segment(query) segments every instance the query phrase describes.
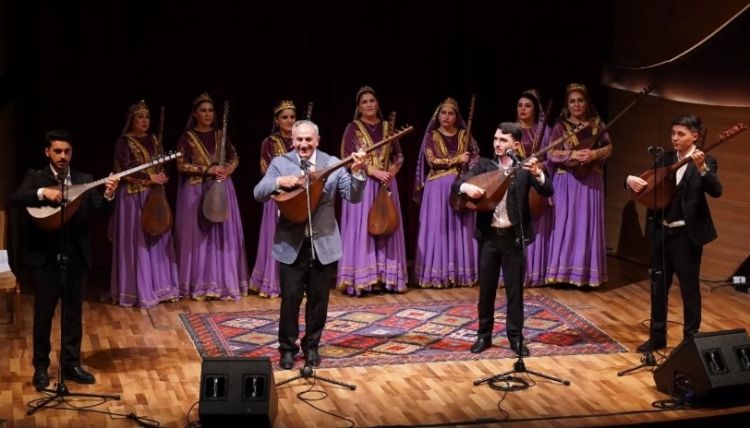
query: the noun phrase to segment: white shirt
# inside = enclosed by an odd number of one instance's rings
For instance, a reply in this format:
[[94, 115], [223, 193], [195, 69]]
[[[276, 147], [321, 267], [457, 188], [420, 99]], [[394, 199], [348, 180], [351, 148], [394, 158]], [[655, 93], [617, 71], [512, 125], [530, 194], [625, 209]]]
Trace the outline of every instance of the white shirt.
[[[497, 228], [507, 228], [512, 226], [512, 223], [509, 217], [507, 207], [507, 200], [508, 192], [506, 191], [502, 199], [496, 207], [493, 213], [493, 218], [491, 222], [491, 226]], [[512, 161], [508, 160], [506, 165], [499, 164], [499, 166], [507, 176], [510, 172], [512, 167]], [[467, 183], [463, 183], [460, 188], [461, 193], [466, 193], [467, 187], [472, 185]], [[544, 184], [545, 180], [543, 172], [539, 177], [534, 177], [540, 184]]]
[[[686, 163], [677, 170], [676, 175], [676, 183], [679, 185], [686, 171], [688, 164], [689, 163]], [[687, 158], [691, 156], [696, 149], [695, 145], [693, 148], [685, 155], [687, 156], [682, 157], [678, 151], [676, 154], [677, 160], [678, 162], [685, 158]]]
[[[65, 183], [66, 188], [71, 185], [72, 185], [72, 181], [71, 177], [70, 168], [68, 168]], [[37, 196], [39, 201], [43, 201], [44, 199], [43, 193], [44, 189], [45, 188], [39, 188], [37, 191]], [[52, 174], [55, 178], [58, 178], [58, 171], [50, 164], [49, 166]]]
[[[502, 199], [495, 209], [493, 213], [493, 218], [491, 222], [491, 226], [497, 228], [501, 229], [511, 227], [512, 225], [511, 221], [508, 215], [507, 204], [508, 191], [506, 191]], [[512, 163], [506, 166], [500, 165], [500, 169], [504, 172], [506, 176], [510, 173]]]

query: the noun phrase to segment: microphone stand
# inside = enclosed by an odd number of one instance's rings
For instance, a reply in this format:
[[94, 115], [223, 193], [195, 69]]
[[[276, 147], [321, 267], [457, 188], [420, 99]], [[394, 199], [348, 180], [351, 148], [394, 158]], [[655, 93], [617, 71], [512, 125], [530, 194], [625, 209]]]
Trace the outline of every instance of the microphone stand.
[[[312, 177], [310, 166], [315, 166], [305, 159], [301, 159], [299, 166], [304, 171], [305, 177], [305, 188], [307, 208], [307, 215], [308, 219], [307, 226], [309, 232], [310, 246], [310, 251], [309, 268], [313, 269], [315, 264], [316, 256], [314, 241], [314, 234], [312, 220], [311, 200], [309, 188]], [[346, 383], [329, 378], [317, 375], [313, 366], [307, 365], [307, 360], [305, 360], [305, 365], [300, 370], [299, 374], [283, 381], [276, 383], [277, 387], [299, 379], [311, 379], [318, 380], [341, 386], [352, 390], [356, 390], [356, 385]]]
[[[657, 274], [662, 282], [662, 288], [666, 291], [665, 280], [663, 270], [665, 264], [664, 239], [664, 210], [661, 210], [659, 229], [659, 236], [662, 259], [662, 264], [658, 271], [652, 264], [651, 271], [651, 279], [650, 284], [651, 296], [654, 296], [654, 291], [655, 283], [654, 276]], [[642, 353], [640, 364], [624, 370], [618, 371], [617, 376], [623, 376], [643, 368], [650, 367], [659, 367], [652, 351], [647, 351]], [[653, 177], [656, 177], [657, 168], [663, 154], [663, 149], [659, 147], [652, 151], [650, 146], [648, 152], [653, 158], [653, 166], [652, 164]], [[652, 198], [654, 202], [652, 206], [656, 206], [657, 192], [653, 192]], [[654, 212], [653, 217], [654, 222], [656, 222], [656, 215]], [[649, 329], [649, 339], [651, 335], [650, 327]]]
[[[508, 371], [482, 378], [474, 381], [473, 384], [478, 385], [485, 383], [491, 384], [495, 382], [506, 381], [511, 380], [514, 373], [525, 373], [536, 376], [568, 386], [571, 382], [568, 380], [559, 378], [532, 370], [527, 369], [523, 357], [523, 323], [516, 344], [517, 354], [518, 358], [514, 364], [513, 369]], [[523, 301], [523, 278], [525, 277], [526, 255], [526, 244], [525, 233], [523, 225], [523, 209], [518, 189], [517, 173], [522, 167], [521, 163], [514, 159], [513, 171], [515, 183], [511, 187], [513, 191], [518, 211], [520, 238], [521, 259], [520, 274], [521, 276], [519, 284], [520, 285], [521, 301]], [[506, 288], [510, 285], [506, 283]], [[524, 316], [522, 311], [522, 321]], [[531, 179], [536, 180], [533, 176]]]
[[60, 251], [57, 257], [60, 273], [59, 279], [61, 288], [60, 325], [60, 345], [58, 375], [58, 381], [55, 389], [46, 388], [39, 391], [53, 394], [39, 400], [33, 404], [29, 403], [29, 409], [26, 413], [27, 417], [39, 411], [50, 408], [56, 408], [66, 402], [66, 397], [83, 397], [104, 399], [101, 405], [109, 399], [120, 400], [120, 395], [109, 395], [85, 393], [76, 393], [70, 392], [65, 383], [65, 365], [63, 360], [65, 335], [66, 302], [69, 298], [68, 279], [69, 258], [66, 253], [68, 240], [68, 229], [65, 224], [67, 200], [67, 191], [66, 182], [69, 169], [58, 171], [58, 178], [62, 199], [60, 205]]

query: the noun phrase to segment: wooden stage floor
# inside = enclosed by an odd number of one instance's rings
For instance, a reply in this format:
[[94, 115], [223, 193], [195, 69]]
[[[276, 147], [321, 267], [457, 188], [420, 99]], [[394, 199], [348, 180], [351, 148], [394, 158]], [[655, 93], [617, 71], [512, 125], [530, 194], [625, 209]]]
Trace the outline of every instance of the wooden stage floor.
[[[736, 423], [738, 414], [750, 412], [750, 405], [708, 409], [662, 410], [651, 407], [654, 401], [669, 398], [656, 389], [652, 374], [646, 369], [619, 378], [616, 372], [639, 364], [640, 354], [632, 353], [526, 358], [527, 368], [571, 380], [570, 387], [537, 378], [532, 388], [505, 394], [485, 386], [474, 386], [472, 380], [512, 369], [513, 359], [321, 369], [318, 374], [356, 384], [356, 391], [318, 382], [314, 387], [326, 392], [328, 398], [312, 403], [323, 409], [351, 419], [358, 427], [431, 425], [436, 426], [492, 426], [508, 412], [508, 426], [568, 427], [673, 422], [690, 418], [725, 416], [720, 424]], [[196, 409], [186, 415], [198, 398], [201, 359], [177, 315], [184, 312], [235, 311], [260, 308], [278, 309], [280, 301], [249, 296], [238, 303], [182, 301], [147, 310], [122, 308], [90, 299], [84, 304], [84, 363], [97, 377], [96, 385], [67, 384], [72, 391], [121, 394], [121, 400], [103, 404], [94, 410], [139, 414], [159, 422], [161, 426], [182, 427], [199, 416]], [[31, 387], [31, 328], [33, 296], [23, 295], [21, 322], [16, 326], [0, 326], [0, 413], [0, 427], [135, 427], [134, 421], [101, 414], [49, 409], [27, 418], [26, 403], [41, 396]], [[527, 295], [546, 295], [566, 304], [632, 351], [648, 334], [641, 322], [649, 316], [649, 289], [643, 267], [610, 257], [610, 283], [597, 289], [554, 287], [527, 289]], [[750, 321], [750, 296], [725, 286], [711, 290], [712, 284], [703, 284], [703, 332], [749, 327]], [[347, 426], [346, 422], [316, 410], [296, 397], [311, 386], [302, 380], [278, 387], [279, 409], [275, 427], [322, 427]], [[331, 304], [405, 303], [432, 300], [477, 299], [478, 288], [439, 290], [409, 290], [406, 294], [349, 298], [332, 290]], [[674, 286], [670, 295], [670, 321], [682, 322], [680, 293]], [[669, 351], [681, 340], [681, 324], [669, 323]], [[52, 350], [59, 349], [59, 319], [56, 315]], [[293, 375], [298, 371], [275, 371], [277, 382]], [[49, 375], [56, 377], [55, 361]], [[76, 406], [92, 403], [76, 401]]]

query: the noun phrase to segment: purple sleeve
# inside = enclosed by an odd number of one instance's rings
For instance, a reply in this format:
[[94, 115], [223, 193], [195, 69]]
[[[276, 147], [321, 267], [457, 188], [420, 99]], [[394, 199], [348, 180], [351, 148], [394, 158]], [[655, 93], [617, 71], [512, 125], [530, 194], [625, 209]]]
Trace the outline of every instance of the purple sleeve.
[[178, 142], [177, 146], [178, 150], [184, 155], [177, 159], [177, 169], [182, 173], [192, 175], [201, 175], [205, 172], [203, 166], [194, 163], [193, 152], [188, 140], [186, 132], [184, 133]]
[[234, 146], [231, 141], [231, 140], [227, 135], [226, 142], [226, 153], [225, 164], [228, 170], [229, 175], [234, 172], [238, 166], [239, 162], [239, 157]]
[[271, 161], [275, 157], [274, 144], [274, 140], [269, 136], [261, 142], [260, 159], [260, 170], [261, 174], [265, 174]]
[[390, 165], [394, 165], [398, 163], [403, 162], [404, 158], [402, 149], [399, 141], [394, 141], [396, 142], [391, 143]]
[[347, 157], [360, 149], [361, 143], [359, 139], [356, 134], [357, 126], [351, 121], [347, 126], [345, 130], [342, 138], [341, 147], [341, 157], [342, 159]]
[[[119, 172], [138, 166], [139, 164], [136, 158], [132, 155], [132, 151], [126, 137], [122, 136], [118, 139], [115, 148], [115, 170]], [[150, 182], [150, 178], [147, 172], [142, 170], [124, 177], [123, 180], [127, 182], [148, 185]]]
[[[567, 160], [567, 156], [555, 156], [553, 153], [554, 151], [564, 149], [566, 144], [562, 143], [547, 153], [547, 163], [550, 168], [554, 168], [555, 164], [566, 162], [564, 161]], [[553, 128], [548, 141], [547, 145], [554, 142], [560, 138], [564, 135], [564, 130], [562, 124], [558, 122]]]

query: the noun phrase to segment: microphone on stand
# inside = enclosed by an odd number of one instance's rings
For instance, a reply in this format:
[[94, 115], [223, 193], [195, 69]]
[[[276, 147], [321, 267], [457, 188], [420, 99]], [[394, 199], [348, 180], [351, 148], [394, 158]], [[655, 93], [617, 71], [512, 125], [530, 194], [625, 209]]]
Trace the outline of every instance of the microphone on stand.
[[647, 153], [652, 156], [659, 155], [663, 154], [664, 150], [661, 146], [649, 146], [647, 149]]
[[304, 171], [309, 172], [310, 168], [315, 166], [315, 164], [314, 164], [307, 159], [300, 158], [300, 166]]
[[67, 203], [67, 186], [68, 168], [64, 167], [57, 170], [57, 178], [61, 188], [62, 197], [60, 202], [61, 206]]
[[509, 157], [513, 160], [513, 164], [516, 165], [521, 163], [521, 161], [518, 157], [516, 153], [513, 149], [508, 149], [507, 151], [506, 149], [505, 155]]
[[67, 166], [62, 168], [60, 168], [57, 172], [57, 178], [59, 182], [65, 182], [67, 178], [68, 172]]

